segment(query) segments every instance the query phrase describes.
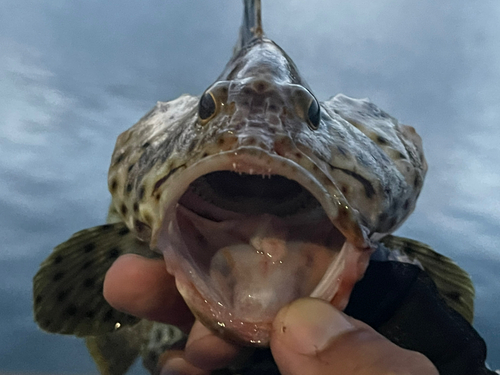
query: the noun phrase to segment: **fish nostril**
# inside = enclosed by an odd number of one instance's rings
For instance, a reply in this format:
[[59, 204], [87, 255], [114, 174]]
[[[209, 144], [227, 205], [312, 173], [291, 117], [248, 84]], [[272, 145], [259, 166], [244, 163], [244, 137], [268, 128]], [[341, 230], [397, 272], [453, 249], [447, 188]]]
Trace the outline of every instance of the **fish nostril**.
[[267, 108], [268, 111], [273, 113], [277, 113], [279, 111], [278, 107], [274, 104], [269, 104]]
[[269, 84], [265, 81], [261, 80], [257, 80], [252, 85], [254, 90], [258, 93], [262, 93], [268, 90], [269, 88]]

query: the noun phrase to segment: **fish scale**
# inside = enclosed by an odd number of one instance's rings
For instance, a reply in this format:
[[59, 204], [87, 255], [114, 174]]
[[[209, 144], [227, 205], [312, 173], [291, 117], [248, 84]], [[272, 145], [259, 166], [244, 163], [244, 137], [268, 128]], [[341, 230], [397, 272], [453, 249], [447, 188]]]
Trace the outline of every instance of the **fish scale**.
[[[414, 210], [427, 170], [421, 139], [413, 127], [402, 124], [366, 99], [354, 99], [340, 94], [320, 103], [290, 57], [262, 31], [260, 0], [245, 0], [243, 22], [233, 54], [220, 76], [199, 97], [185, 94], [169, 102], [161, 102], [117, 139], [109, 170], [108, 185], [112, 198], [107, 224], [81, 231], [54, 249], [34, 278], [34, 317], [41, 328], [50, 332], [83, 336], [101, 374], [119, 375], [124, 373], [139, 354], [150, 373], [158, 373], [163, 351], [182, 349], [187, 337], [170, 325], [145, 321], [112, 309], [101, 294], [105, 274], [116, 258], [127, 253], [163, 259], [180, 292], [195, 317], [216, 334], [244, 345], [262, 348], [268, 347], [272, 321], [278, 310], [295, 299], [307, 296], [320, 298], [372, 326], [395, 343], [428, 356], [442, 374], [486, 374], [484, 343], [472, 327], [474, 289], [468, 275], [452, 261], [422, 243], [390, 235]], [[257, 349], [252, 357], [238, 368], [224, 369], [224, 373], [280, 373], [265, 349]], [[451, 352], [474, 353], [447, 363]], [[425, 336], [437, 341], [430, 345], [426, 343]]]

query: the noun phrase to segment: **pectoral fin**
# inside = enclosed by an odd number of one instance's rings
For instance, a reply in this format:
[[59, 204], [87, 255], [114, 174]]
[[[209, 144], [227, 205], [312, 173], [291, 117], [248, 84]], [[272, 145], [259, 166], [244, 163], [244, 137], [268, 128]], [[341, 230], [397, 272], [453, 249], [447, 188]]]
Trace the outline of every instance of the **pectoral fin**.
[[141, 320], [138, 324], [121, 329], [115, 332], [97, 336], [90, 336], [85, 338], [86, 345], [98, 368], [100, 374], [105, 375], [124, 375], [132, 364], [133, 364], [137, 357], [142, 351], [149, 340], [150, 332], [154, 323], [146, 320]]
[[40, 269], [34, 278], [34, 310], [35, 320], [41, 328], [52, 333], [71, 334], [78, 336], [95, 336], [115, 331], [117, 328], [138, 323], [137, 318], [116, 310], [107, 303], [103, 296], [103, 285], [105, 274], [115, 260], [121, 255], [127, 253], [135, 253], [150, 257], [159, 256], [150, 250], [148, 245], [136, 239], [123, 222], [94, 227], [81, 231], [75, 234], [67, 241], [57, 246], [52, 253], [41, 265]]
[[443, 297], [447, 304], [458, 312], [470, 323], [472, 323], [474, 312], [474, 298], [475, 292], [470, 276], [451, 259], [436, 252], [426, 244], [413, 240], [396, 236], [390, 235], [383, 238], [381, 242], [392, 251], [397, 250], [406, 255], [411, 259], [417, 259], [434, 282], [441, 296]]

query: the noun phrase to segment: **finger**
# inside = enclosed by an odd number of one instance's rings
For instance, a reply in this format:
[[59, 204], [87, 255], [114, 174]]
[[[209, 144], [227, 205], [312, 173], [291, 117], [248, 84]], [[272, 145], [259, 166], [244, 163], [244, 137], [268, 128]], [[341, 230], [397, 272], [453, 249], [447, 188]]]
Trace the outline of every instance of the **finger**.
[[166, 351], [160, 358], [159, 363], [161, 367], [161, 375], [209, 375], [210, 371], [203, 370], [196, 367], [191, 364], [184, 359], [184, 351]]
[[110, 305], [117, 309], [139, 317], [184, 327], [191, 325], [194, 319], [176, 288], [174, 278], [167, 273], [163, 260], [146, 258], [133, 254], [127, 254], [118, 258], [107, 272], [104, 283], [103, 294]]
[[223, 368], [240, 362], [247, 358], [252, 352], [252, 348], [244, 348], [232, 343], [228, 342], [217, 336], [197, 320], [192, 329], [187, 342], [185, 350], [185, 359], [195, 366], [207, 370], [211, 370]]
[[361, 375], [403, 374], [408, 375], [438, 375], [437, 371], [430, 361], [421, 354], [402, 349], [398, 347], [366, 325], [346, 316], [327, 303], [316, 299], [309, 298], [296, 301], [280, 311], [274, 322], [271, 340], [271, 350], [280, 370], [283, 375], [295, 375], [307, 373], [313, 375], [338, 375], [342, 374]]

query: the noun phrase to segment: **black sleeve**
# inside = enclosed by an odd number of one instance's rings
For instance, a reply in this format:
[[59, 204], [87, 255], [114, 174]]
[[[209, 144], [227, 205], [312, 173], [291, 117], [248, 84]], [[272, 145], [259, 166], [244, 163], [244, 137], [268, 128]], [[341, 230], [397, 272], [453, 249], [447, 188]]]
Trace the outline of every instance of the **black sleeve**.
[[496, 374], [485, 367], [486, 346], [484, 341], [470, 324], [458, 313], [447, 305], [440, 295], [434, 283], [428, 275], [417, 266], [399, 262], [383, 261], [371, 261], [363, 279], [356, 284], [345, 312], [357, 319], [364, 321], [393, 342], [402, 347], [422, 353], [432, 361], [441, 375], [479, 375]]

